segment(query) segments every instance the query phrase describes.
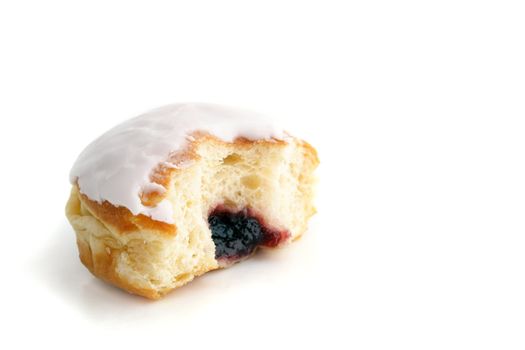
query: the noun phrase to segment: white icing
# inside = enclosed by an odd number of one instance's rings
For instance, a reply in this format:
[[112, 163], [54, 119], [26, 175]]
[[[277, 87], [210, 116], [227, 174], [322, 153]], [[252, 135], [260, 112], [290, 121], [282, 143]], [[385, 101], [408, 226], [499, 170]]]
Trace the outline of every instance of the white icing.
[[242, 137], [252, 140], [286, 139], [287, 137], [283, 130], [276, 128], [269, 120], [254, 112], [211, 104], [193, 103], [189, 104], [177, 104], [161, 107], [122, 123], [111, 129], [88, 145], [79, 156], [70, 172], [70, 182], [78, 184], [80, 192], [99, 203], [106, 200], [116, 206], [123, 206], [130, 210], [134, 215], [143, 214], [155, 220], [173, 224], [171, 203], [166, 198], [153, 207], [144, 206], [140, 199], [140, 192], [164, 191], [163, 187], [150, 181], [150, 173], [160, 162], [171, 167], [183, 167], [189, 164], [173, 164], [168, 162], [169, 156], [184, 149], [189, 140], [193, 140], [190, 134], [196, 131], [206, 132], [230, 143], [238, 137]]

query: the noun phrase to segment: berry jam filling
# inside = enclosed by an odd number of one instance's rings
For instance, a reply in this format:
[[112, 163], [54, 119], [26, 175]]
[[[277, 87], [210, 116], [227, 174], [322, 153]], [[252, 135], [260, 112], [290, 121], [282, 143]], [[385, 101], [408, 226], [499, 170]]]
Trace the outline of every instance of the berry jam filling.
[[216, 259], [238, 260], [253, 253], [258, 246], [274, 247], [278, 245], [289, 237], [289, 233], [285, 231], [278, 231], [269, 227], [260, 219], [249, 210], [245, 210], [238, 212], [233, 212], [222, 207], [219, 207], [210, 213], [208, 220], [209, 226], [212, 232], [212, 238], [216, 246], [215, 255]]

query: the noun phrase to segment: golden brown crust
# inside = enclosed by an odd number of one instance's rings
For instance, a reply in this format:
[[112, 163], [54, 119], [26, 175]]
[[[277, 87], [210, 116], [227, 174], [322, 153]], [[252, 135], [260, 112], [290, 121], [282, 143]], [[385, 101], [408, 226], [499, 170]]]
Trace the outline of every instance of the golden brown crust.
[[78, 251], [79, 249], [79, 258], [92, 274], [108, 282], [133, 294], [136, 294], [151, 299], [157, 299], [170, 290], [160, 291], [150, 288], [141, 288], [120, 277], [117, 272], [117, 262], [120, 255], [124, 250], [119, 243], [113, 240], [109, 232], [107, 236], [98, 237], [93, 235], [93, 221], [102, 226], [102, 222], [96, 218], [88, 214], [84, 215], [81, 212], [81, 196], [76, 187], [73, 187], [71, 194], [66, 207], [66, 214], [76, 232]]
[[303, 147], [305, 157], [310, 161], [313, 168], [312, 170], [316, 168], [319, 164], [320, 163], [318, 155], [317, 150], [307, 142], [301, 140], [300, 142], [302, 147]]
[[142, 214], [134, 215], [125, 207], [117, 207], [106, 201], [99, 203], [90, 199], [79, 192], [79, 197], [82, 203], [91, 213], [107, 226], [112, 226], [118, 231], [123, 234], [134, 232], [145, 229], [168, 235], [175, 235], [177, 226], [154, 220]]

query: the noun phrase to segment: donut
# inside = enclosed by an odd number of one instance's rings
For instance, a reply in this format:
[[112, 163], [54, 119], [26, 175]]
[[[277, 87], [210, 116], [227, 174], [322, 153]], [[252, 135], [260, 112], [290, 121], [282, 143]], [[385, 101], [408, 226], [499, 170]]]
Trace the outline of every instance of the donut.
[[299, 238], [307, 229], [307, 221], [315, 212], [313, 201], [316, 178], [314, 172], [319, 162], [316, 150], [308, 143], [275, 126], [268, 118], [250, 111], [213, 104], [189, 103], [164, 106], [123, 122], [97, 138], [80, 153], [70, 172], [71, 192], [66, 207], [66, 215], [75, 232], [80, 260], [93, 275], [127, 291], [151, 299], [157, 299], [174, 289], [211, 270], [227, 267], [249, 257], [259, 249], [281, 247]]

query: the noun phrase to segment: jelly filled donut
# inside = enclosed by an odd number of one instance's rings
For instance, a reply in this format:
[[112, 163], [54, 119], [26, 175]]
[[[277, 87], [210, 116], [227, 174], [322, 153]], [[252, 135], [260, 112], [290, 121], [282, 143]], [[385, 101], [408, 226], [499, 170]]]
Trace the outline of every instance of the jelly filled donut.
[[72, 190], [66, 209], [66, 214], [75, 231], [81, 261], [94, 275], [129, 292], [154, 299], [208, 271], [227, 266], [250, 256], [260, 247], [279, 247], [301, 236], [307, 228], [307, 221], [314, 213], [313, 200], [314, 171], [319, 163], [315, 148], [275, 127], [263, 117], [252, 112], [209, 104], [176, 104], [159, 108], [118, 125], [95, 140], [80, 154], [71, 171]]

